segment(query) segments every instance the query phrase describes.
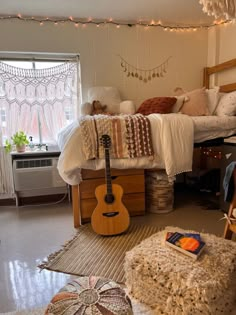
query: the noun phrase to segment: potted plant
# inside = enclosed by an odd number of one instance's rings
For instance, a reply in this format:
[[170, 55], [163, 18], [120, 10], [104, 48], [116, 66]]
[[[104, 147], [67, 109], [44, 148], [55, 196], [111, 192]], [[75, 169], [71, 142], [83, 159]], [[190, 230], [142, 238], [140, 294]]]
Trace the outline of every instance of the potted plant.
[[16, 147], [16, 151], [19, 152], [25, 152], [25, 148], [28, 143], [29, 145], [29, 140], [27, 138], [26, 134], [22, 131], [17, 131], [11, 138], [12, 142], [12, 143], [9, 140], [6, 140], [5, 147], [6, 151], [9, 152], [12, 150], [12, 144], [13, 143]]

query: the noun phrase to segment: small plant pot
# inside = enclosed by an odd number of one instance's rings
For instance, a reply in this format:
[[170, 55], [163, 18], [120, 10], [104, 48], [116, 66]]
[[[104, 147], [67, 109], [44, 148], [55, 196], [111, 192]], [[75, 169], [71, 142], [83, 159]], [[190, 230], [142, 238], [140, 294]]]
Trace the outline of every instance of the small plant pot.
[[16, 151], [19, 153], [25, 152], [26, 146], [25, 144], [21, 145], [16, 145]]

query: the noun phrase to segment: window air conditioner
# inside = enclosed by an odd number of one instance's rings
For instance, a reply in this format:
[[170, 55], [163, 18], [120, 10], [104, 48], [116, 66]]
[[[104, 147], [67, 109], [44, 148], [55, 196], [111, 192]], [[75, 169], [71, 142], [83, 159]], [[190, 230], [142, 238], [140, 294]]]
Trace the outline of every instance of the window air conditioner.
[[66, 193], [67, 189], [66, 183], [63, 181], [58, 172], [57, 167], [58, 157], [45, 158], [39, 158], [17, 159], [13, 160], [13, 174], [15, 191], [22, 196], [31, 196], [44, 195]]

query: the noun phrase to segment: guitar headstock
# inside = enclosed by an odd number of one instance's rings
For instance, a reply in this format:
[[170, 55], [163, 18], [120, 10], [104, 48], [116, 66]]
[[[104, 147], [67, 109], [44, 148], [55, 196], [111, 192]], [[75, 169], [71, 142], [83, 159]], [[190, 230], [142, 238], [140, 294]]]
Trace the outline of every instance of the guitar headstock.
[[111, 140], [110, 136], [105, 134], [106, 135], [102, 135], [100, 139], [100, 141], [104, 148], [106, 149], [110, 148], [111, 144]]

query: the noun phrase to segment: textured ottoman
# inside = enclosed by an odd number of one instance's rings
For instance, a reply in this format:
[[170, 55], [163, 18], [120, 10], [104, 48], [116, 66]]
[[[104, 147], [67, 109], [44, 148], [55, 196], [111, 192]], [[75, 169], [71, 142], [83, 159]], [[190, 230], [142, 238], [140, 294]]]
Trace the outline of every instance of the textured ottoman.
[[165, 237], [167, 231], [177, 231], [188, 232], [179, 228], [167, 227], [166, 230], [157, 233], [142, 242], [130, 251], [126, 253], [125, 266], [126, 285], [130, 296], [135, 298], [154, 309], [154, 314], [177, 315], [181, 314], [188, 315], [213, 315], [222, 314], [229, 315], [234, 306], [236, 295], [236, 242], [231, 241], [208, 234], [201, 233], [201, 237], [207, 243], [204, 251], [197, 260], [195, 260], [176, 250], [166, 246], [164, 243]]
[[123, 289], [118, 284], [111, 280], [92, 276], [88, 277], [80, 277], [75, 279], [62, 288], [52, 299], [47, 308], [45, 314], [66, 315], [74, 315], [72, 314], [81, 315], [129, 315], [133, 314], [130, 300]]

